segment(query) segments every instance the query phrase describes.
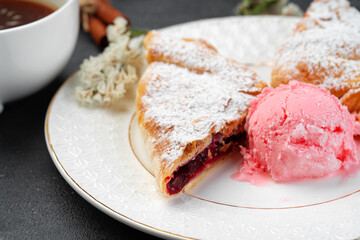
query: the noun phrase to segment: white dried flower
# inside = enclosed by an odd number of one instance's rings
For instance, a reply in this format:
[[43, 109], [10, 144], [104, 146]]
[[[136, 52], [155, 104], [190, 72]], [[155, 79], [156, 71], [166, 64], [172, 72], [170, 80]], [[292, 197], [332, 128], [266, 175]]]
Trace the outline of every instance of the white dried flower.
[[288, 16], [303, 16], [304, 13], [300, 7], [296, 4], [291, 2], [292, 3], [290, 3], [283, 7], [281, 11], [281, 15]]
[[117, 42], [117, 38], [126, 35], [124, 36], [128, 36], [131, 34], [128, 32], [127, 25], [128, 23], [126, 19], [121, 17], [119, 17], [114, 20], [114, 24], [107, 27], [107, 37], [109, 42]]
[[124, 96], [127, 87], [137, 82], [145, 66], [145, 62], [142, 49], [142, 44], [143, 36], [131, 39], [130, 34], [127, 29], [127, 21], [122, 18], [117, 18], [114, 23], [107, 28], [107, 37], [110, 43], [104, 52], [95, 57], [90, 57], [89, 59], [85, 59], [80, 67], [79, 76], [79, 85], [76, 89], [76, 98], [82, 103], [89, 105], [102, 106], [111, 104], [117, 101]]

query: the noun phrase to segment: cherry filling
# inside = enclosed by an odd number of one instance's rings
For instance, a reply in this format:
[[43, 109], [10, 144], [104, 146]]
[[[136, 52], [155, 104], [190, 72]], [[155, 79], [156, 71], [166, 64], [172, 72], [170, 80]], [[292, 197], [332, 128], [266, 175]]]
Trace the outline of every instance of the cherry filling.
[[198, 175], [199, 173], [208, 168], [225, 154], [231, 151], [233, 146], [240, 143], [244, 138], [244, 134], [236, 134], [238, 135], [233, 135], [220, 141], [215, 141], [213, 136], [213, 142], [206, 148], [201, 152], [194, 158], [184, 165], [180, 167], [174, 172], [173, 176], [170, 180], [167, 185], [167, 190], [170, 195], [179, 193], [189, 181]]

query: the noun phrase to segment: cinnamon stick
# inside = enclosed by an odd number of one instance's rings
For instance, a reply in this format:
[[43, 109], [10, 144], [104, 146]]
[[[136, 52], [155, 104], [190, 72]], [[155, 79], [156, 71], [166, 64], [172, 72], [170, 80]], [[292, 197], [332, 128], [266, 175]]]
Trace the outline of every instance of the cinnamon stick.
[[106, 34], [106, 27], [105, 23], [101, 21], [101, 20], [94, 16], [89, 16], [89, 25], [90, 33], [92, 37], [100, 48], [102, 50], [106, 47], [108, 46], [108, 42]]
[[126, 19], [128, 21], [128, 25], [130, 25], [130, 21], [128, 17], [119, 11], [112, 7], [109, 3], [104, 0], [96, 0], [97, 4], [97, 6], [96, 15], [107, 24], [114, 24], [114, 20], [118, 17], [122, 17]]

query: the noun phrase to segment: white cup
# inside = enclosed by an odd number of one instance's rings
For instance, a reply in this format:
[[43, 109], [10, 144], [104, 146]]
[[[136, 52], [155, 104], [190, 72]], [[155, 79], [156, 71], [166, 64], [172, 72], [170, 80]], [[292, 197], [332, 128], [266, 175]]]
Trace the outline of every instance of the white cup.
[[24, 25], [8, 29], [0, 30], [0, 112], [2, 108], [1, 104], [10, 101], [26, 96], [38, 90], [56, 77], [63, 68], [69, 59], [74, 49], [78, 35], [79, 25], [79, 9], [78, 0], [45, 0], [59, 8], [51, 14], [34, 22]]

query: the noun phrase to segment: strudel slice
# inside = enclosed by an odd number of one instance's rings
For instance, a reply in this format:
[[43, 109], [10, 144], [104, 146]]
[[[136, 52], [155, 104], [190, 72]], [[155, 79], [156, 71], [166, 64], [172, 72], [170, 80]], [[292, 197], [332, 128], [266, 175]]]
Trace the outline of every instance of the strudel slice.
[[[353, 94], [354, 90], [360, 88], [360, 12], [351, 6], [347, 0], [315, 0], [310, 6], [304, 17], [298, 24], [293, 36], [285, 43], [279, 52], [272, 73], [271, 85], [275, 87], [293, 80], [314, 84], [326, 89], [339, 98], [342, 98], [345, 94], [345, 99], [341, 100], [345, 104], [350, 101], [355, 102], [355, 98], [359, 98], [359, 94]], [[355, 110], [350, 104], [348, 107], [350, 111]]]
[[137, 94], [136, 110], [139, 125], [141, 129], [149, 151], [156, 180], [163, 194], [168, 196], [174, 195], [191, 186], [202, 178], [207, 170], [230, 154], [236, 145], [238, 145], [244, 130], [244, 122], [248, 109], [250, 101], [266, 86], [255, 73], [247, 69], [236, 61], [225, 58], [217, 53], [216, 49], [203, 40], [195, 39], [182, 39], [163, 36], [156, 32], [150, 32], [144, 40], [147, 59], [149, 64], [138, 85]]

